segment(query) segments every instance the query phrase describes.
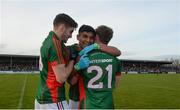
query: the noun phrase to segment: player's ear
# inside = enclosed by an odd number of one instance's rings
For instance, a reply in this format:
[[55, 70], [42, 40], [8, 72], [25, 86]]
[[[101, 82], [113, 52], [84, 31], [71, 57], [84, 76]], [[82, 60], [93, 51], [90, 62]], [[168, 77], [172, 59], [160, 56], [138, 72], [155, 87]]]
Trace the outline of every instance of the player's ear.
[[54, 30], [61, 30], [59, 31], [63, 32], [65, 31], [65, 27], [64, 24], [60, 23], [61, 24], [57, 24], [54, 28], [56, 29]]
[[65, 31], [67, 27], [66, 28], [65, 24], [61, 24], [61, 29], [63, 33]]

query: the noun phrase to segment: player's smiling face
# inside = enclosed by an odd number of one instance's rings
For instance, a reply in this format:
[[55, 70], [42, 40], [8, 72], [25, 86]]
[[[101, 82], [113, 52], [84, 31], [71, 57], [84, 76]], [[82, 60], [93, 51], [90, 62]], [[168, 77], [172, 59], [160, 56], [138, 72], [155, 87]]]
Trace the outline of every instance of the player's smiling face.
[[79, 46], [82, 48], [86, 47], [88, 45], [93, 43], [94, 41], [95, 35], [94, 37], [92, 32], [82, 32], [77, 35], [77, 39], [79, 42]]
[[72, 27], [68, 27], [70, 28], [66, 28], [63, 35], [63, 39], [64, 43], [66, 43], [68, 39], [72, 37], [72, 32], [73, 34], [74, 28]]

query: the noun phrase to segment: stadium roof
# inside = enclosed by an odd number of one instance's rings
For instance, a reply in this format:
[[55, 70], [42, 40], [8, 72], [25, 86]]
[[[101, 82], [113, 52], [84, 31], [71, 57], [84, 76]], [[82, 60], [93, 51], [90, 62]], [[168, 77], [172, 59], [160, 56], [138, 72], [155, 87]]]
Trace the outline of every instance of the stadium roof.
[[11, 54], [0, 54], [0, 57], [40, 57], [37, 55], [23, 55]]

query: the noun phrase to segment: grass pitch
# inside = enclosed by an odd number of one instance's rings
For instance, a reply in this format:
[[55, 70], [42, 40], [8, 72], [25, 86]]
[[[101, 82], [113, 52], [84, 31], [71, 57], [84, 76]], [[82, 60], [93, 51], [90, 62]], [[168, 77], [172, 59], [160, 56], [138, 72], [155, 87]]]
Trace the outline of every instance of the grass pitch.
[[[137, 109], [138, 108], [153, 108], [158, 109], [162, 108], [166, 109], [173, 108], [180, 109], [180, 74], [158, 74], [160, 75], [154, 74], [123, 74], [121, 78], [119, 86], [114, 90], [114, 98], [115, 108], [119, 108], [124, 109], [133, 108]], [[34, 105], [34, 100], [36, 92], [39, 79], [39, 75], [37, 74], [0, 74], [0, 109], [9, 109], [13, 108], [15, 109], [24, 108], [33, 109]]]

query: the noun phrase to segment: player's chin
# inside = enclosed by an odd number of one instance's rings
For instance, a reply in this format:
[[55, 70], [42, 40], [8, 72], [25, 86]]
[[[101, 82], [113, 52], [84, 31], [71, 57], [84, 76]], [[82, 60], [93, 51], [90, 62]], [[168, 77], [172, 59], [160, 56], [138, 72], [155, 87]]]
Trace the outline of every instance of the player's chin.
[[87, 44], [83, 44], [83, 48], [87, 47], [89, 45]]
[[67, 40], [65, 39], [62, 41], [65, 43], [67, 43], [68, 39]]

